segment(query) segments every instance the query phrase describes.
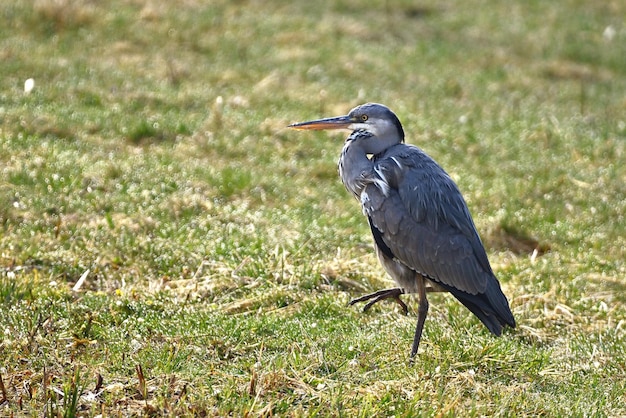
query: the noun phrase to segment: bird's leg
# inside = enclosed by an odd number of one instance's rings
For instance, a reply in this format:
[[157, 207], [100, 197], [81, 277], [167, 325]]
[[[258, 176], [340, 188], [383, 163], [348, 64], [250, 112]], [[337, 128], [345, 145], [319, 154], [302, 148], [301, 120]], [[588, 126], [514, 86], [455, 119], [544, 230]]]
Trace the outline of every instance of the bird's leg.
[[405, 293], [404, 289], [400, 288], [391, 288], [382, 290], [354, 299], [349, 302], [349, 305], [353, 305], [359, 302], [370, 301], [364, 306], [363, 311], [367, 311], [371, 306], [378, 302], [382, 300], [391, 298], [400, 305], [405, 315], [409, 314], [408, 313], [408, 308], [406, 304], [400, 299], [400, 295]]
[[417, 274], [417, 286], [419, 302], [418, 303], [418, 319], [414, 336], [411, 352], [410, 359], [411, 364], [418, 350], [419, 345], [426, 317], [428, 312], [429, 304], [426, 295], [426, 291], [425, 280], [423, 276]]

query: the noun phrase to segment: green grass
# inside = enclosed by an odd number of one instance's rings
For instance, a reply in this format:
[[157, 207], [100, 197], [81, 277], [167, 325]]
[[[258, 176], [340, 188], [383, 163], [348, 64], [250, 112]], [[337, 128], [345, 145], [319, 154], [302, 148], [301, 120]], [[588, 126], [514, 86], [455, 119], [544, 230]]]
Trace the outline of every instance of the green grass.
[[[109, 2], [36, 0], [2, 3], [0, 33], [0, 383], [0, 415], [5, 416], [588, 416], [626, 416], [626, 154], [626, 8], [619, 2], [497, 2], [403, 1], [275, 2], [263, 1]], [[366, 100], [388, 104], [402, 119], [409, 141], [422, 147], [450, 172], [464, 193], [519, 326], [496, 339], [451, 296], [434, 294], [417, 362], [407, 365], [417, 307], [405, 318], [393, 304], [381, 304], [366, 314], [345, 305], [351, 298], [390, 284], [375, 258], [365, 219], [338, 179], [335, 165], [346, 133], [305, 133], [286, 130], [288, 123], [343, 113]], [[22, 89], [27, 78], [36, 80], [29, 95]], [[71, 290], [84, 274], [82, 287]]]

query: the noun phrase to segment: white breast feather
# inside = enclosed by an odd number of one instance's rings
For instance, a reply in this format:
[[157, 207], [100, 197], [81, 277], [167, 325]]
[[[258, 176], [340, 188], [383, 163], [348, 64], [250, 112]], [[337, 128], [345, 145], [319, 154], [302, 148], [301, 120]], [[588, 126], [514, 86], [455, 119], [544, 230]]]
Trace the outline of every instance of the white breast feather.
[[374, 169], [376, 175], [370, 181], [377, 186], [382, 192], [384, 196], [388, 196], [389, 194], [390, 187], [387, 180], [381, 167], [375, 164]]
[[368, 216], [368, 214], [366, 208], [367, 207], [366, 205], [369, 201], [370, 200], [369, 196], [365, 190], [365, 187], [360, 194], [360, 199], [363, 215]]

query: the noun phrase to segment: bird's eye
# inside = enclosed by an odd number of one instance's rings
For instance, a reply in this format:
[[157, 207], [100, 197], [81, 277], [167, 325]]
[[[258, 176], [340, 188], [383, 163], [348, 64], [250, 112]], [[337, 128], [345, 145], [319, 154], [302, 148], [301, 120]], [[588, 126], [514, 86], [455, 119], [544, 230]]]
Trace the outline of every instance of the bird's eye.
[[368, 120], [368, 116], [365, 114], [361, 115], [361, 121], [365, 122], [366, 121]]

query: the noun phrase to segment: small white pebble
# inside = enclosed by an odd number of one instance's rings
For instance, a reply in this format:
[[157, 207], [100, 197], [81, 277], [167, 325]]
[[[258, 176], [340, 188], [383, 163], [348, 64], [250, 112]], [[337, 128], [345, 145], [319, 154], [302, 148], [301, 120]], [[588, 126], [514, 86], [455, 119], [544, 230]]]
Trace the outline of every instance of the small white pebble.
[[615, 28], [613, 26], [609, 25], [610, 26], [607, 26], [603, 32], [603, 38], [607, 41], [612, 41], [616, 34], [617, 33]]
[[28, 78], [24, 83], [24, 92], [25, 94], [29, 94], [34, 88], [35, 86], [35, 82], [33, 78]]
[[138, 340], [134, 339], [132, 340], [131, 340], [130, 344], [133, 352], [137, 352], [138, 350], [142, 348], [142, 345]]

